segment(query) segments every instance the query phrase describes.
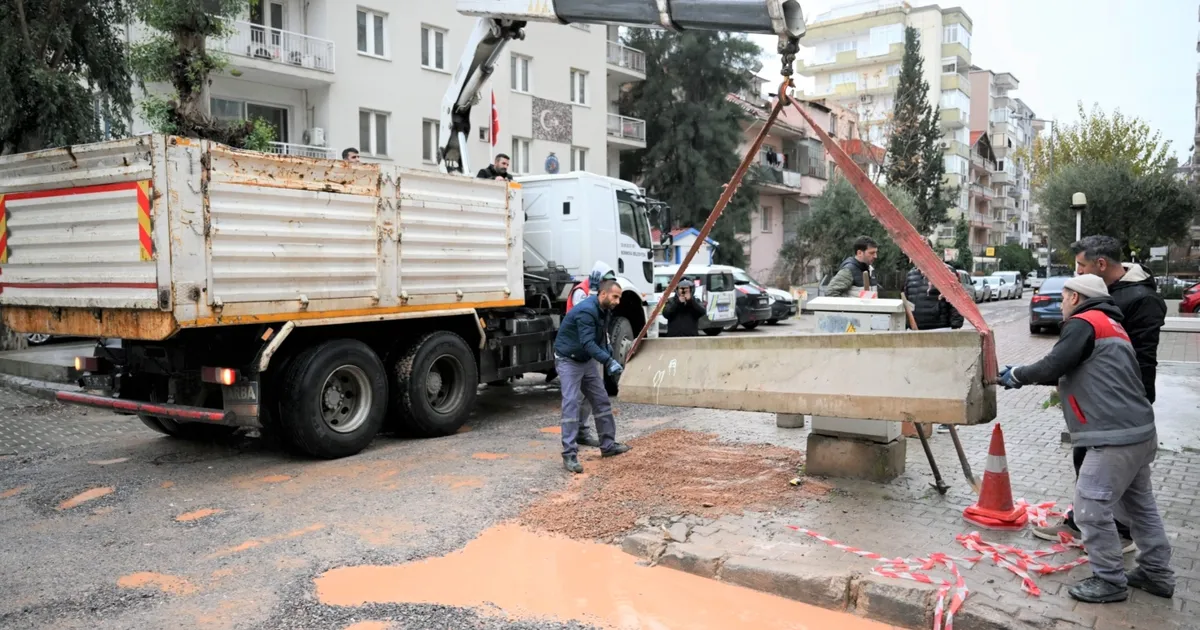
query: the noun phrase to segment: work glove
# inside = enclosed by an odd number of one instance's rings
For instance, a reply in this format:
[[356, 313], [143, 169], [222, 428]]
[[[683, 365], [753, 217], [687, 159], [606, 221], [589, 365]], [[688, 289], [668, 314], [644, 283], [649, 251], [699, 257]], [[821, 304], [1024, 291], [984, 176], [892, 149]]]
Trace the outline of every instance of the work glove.
[[999, 383], [1006, 389], [1018, 389], [1023, 386], [1017, 379], [1015, 375], [1015, 366], [1006, 366], [999, 376]]
[[620, 375], [623, 371], [623, 366], [615, 359], [610, 359], [607, 368], [608, 374], [613, 376]]

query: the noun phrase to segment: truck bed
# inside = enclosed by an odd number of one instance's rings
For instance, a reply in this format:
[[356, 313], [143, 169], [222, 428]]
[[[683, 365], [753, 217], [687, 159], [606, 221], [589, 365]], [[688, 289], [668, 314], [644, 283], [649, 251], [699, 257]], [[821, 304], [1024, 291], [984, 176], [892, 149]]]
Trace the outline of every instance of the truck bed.
[[5, 324], [17, 331], [159, 340], [187, 328], [314, 319], [358, 320], [524, 304], [522, 272], [522, 227], [520, 186], [390, 166], [275, 155], [235, 149], [209, 141], [154, 135], [3, 157], [0, 161], [0, 299]]

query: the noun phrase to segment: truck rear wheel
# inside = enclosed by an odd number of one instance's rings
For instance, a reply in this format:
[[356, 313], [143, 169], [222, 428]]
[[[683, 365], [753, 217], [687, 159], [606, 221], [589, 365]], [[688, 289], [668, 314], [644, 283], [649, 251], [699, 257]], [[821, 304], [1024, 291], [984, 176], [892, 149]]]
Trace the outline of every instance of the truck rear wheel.
[[393, 366], [392, 381], [391, 414], [398, 419], [403, 431], [419, 437], [438, 437], [453, 434], [465, 424], [476, 397], [479, 378], [474, 352], [461, 336], [450, 332], [440, 331], [425, 335], [406, 349]]
[[625, 364], [629, 350], [632, 348], [635, 333], [630, 322], [626, 317], [616, 316], [611, 325], [610, 338], [615, 357], [621, 365]]
[[186, 422], [178, 422], [168, 418], [139, 414], [138, 418], [149, 428], [155, 431], [175, 438], [193, 441], [218, 441], [230, 438], [236, 433], [237, 427], [222, 425]]
[[291, 445], [312, 456], [331, 459], [352, 455], [364, 449], [378, 433], [386, 414], [388, 387], [385, 368], [376, 354], [365, 343], [350, 339], [340, 339], [326, 342], [303, 351], [290, 362], [283, 376], [280, 394], [281, 428]]

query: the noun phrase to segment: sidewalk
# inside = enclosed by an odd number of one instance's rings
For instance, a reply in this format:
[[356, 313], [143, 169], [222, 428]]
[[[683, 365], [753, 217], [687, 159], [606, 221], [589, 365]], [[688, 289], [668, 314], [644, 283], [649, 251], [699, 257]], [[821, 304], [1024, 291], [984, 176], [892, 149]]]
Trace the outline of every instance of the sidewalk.
[[[907, 473], [887, 485], [841, 480], [824, 480], [835, 487], [826, 498], [808, 503], [802, 512], [755, 514], [704, 521], [693, 516], [654, 523], [626, 539], [625, 550], [673, 567], [837, 609], [846, 608], [877, 620], [913, 628], [932, 628], [935, 588], [910, 581], [869, 576], [875, 561], [852, 555], [790, 529], [789, 525], [810, 529], [842, 543], [889, 557], [914, 558], [940, 552], [956, 556], [972, 556], [954, 538], [974, 530], [960, 515], [975, 498], [963, 478], [949, 435], [934, 435], [931, 444], [950, 491], [943, 497], [930, 487], [933, 478], [919, 442], [911, 438], [907, 451]], [[1173, 451], [1161, 450], [1153, 469], [1156, 494], [1174, 550], [1173, 564], [1179, 578], [1174, 600], [1163, 600], [1135, 590], [1126, 604], [1080, 605], [1066, 595], [1067, 586], [1091, 574], [1088, 565], [1034, 579], [1043, 592], [1039, 598], [1024, 593], [1018, 576], [986, 560], [961, 572], [971, 593], [955, 620], [955, 628], [1167, 629], [1200, 627], [1200, 502], [1194, 489], [1200, 486], [1200, 451], [1181, 447]], [[1051, 500], [1067, 505], [1075, 487], [1069, 447], [1061, 443], [1063, 420], [1059, 409], [1042, 409], [1051, 389], [1030, 387], [1000, 392], [998, 420], [1004, 430], [1013, 495], [1035, 503]], [[777, 429], [767, 414], [689, 412], [679, 424], [688, 429], [715, 433], [727, 440], [776, 444], [803, 451], [808, 429]], [[1013, 322], [996, 330], [1001, 363], [1024, 363], [1041, 357], [1054, 343], [1053, 336], [1030, 337], [1024, 322]], [[1173, 417], [1187, 411], [1172, 405], [1170, 390], [1157, 407], [1161, 416], [1170, 408], [1172, 417], [1163, 417], [1160, 438], [1166, 442], [1193, 441], [1183, 430], [1200, 419], [1194, 408], [1189, 416]], [[960, 430], [974, 473], [981, 478], [991, 433], [991, 425]], [[982, 539], [1030, 550], [1049, 548], [1050, 544], [1033, 539], [1029, 528], [1013, 533], [982, 531]], [[1195, 366], [1183, 365], [1179, 378], [1196, 390]], [[1080, 556], [1076, 550], [1046, 558], [1047, 564], [1063, 564]], [[663, 525], [687, 524], [672, 529], [682, 541], [664, 541]], [[934, 578], [949, 577], [945, 571], [933, 571]]]

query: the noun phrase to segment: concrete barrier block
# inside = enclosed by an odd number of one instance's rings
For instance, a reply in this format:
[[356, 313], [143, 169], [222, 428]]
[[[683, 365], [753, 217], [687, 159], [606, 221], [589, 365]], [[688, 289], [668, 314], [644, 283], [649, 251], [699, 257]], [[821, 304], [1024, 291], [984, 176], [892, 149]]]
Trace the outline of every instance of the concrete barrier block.
[[904, 473], [906, 464], [907, 441], [902, 438], [883, 445], [873, 441], [829, 436], [813, 433], [808, 436], [805, 466], [805, 473], [809, 475], [872, 480], [878, 482], [887, 482]]

